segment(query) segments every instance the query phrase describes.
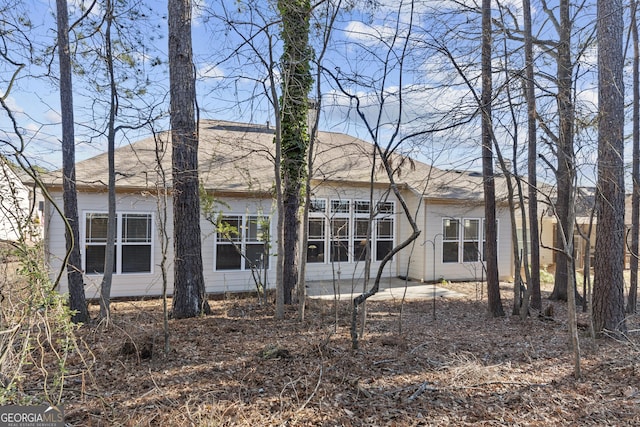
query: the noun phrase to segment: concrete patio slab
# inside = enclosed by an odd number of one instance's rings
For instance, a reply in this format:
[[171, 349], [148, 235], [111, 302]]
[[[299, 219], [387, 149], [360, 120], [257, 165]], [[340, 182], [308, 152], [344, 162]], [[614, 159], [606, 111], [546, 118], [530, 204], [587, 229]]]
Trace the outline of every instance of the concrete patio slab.
[[[381, 280], [379, 292], [369, 298], [370, 301], [391, 300], [399, 300], [403, 298], [406, 300], [431, 299], [435, 297], [458, 298], [463, 297], [463, 294], [443, 288], [431, 283], [427, 283], [407, 281], [397, 278], [385, 278]], [[334, 299], [334, 294], [337, 295], [338, 300], [351, 300], [363, 291], [363, 279], [355, 279], [353, 280], [339, 280], [335, 281], [335, 286], [333, 281], [307, 281], [307, 294], [309, 298], [320, 299]], [[372, 286], [372, 280], [368, 286]]]

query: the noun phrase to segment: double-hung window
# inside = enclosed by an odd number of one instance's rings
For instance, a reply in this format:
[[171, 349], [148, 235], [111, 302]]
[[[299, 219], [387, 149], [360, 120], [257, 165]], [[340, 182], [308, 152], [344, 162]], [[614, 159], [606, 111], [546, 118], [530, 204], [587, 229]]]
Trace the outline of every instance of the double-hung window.
[[[148, 273], [152, 272], [153, 215], [149, 213], [118, 213], [116, 217], [116, 239], [114, 244], [115, 256], [114, 268], [113, 272], [117, 274], [140, 273]], [[86, 213], [85, 217], [84, 250], [84, 268], [87, 274], [103, 274], [107, 239], [107, 223], [108, 215], [104, 213]]]
[[443, 220], [443, 257], [442, 261], [445, 263], [459, 262], [459, 251], [460, 229], [460, 224], [458, 219], [453, 219], [447, 218]]
[[269, 245], [269, 222], [268, 218], [255, 215], [224, 215], [219, 220], [216, 227], [215, 258], [215, 270], [219, 271], [228, 270], [249, 270], [253, 268], [263, 269], [269, 267]]
[[307, 227], [308, 232], [307, 251], [307, 263], [321, 263], [325, 262], [326, 246], [327, 241], [326, 238], [326, 200], [322, 199], [315, 199], [311, 201], [309, 208], [309, 217]]
[[463, 262], [476, 262], [480, 260], [480, 219], [464, 219], [463, 224]]
[[[371, 226], [370, 215], [371, 208], [369, 201], [355, 201], [353, 205], [354, 209], [354, 223], [353, 250], [354, 262], [364, 261], [366, 258], [366, 254], [367, 248], [370, 248], [370, 241], [373, 234]], [[369, 240], [369, 245], [366, 244]]]
[[350, 224], [350, 202], [341, 200], [331, 200], [331, 216], [330, 220], [331, 242], [331, 261], [336, 262], [349, 262], [349, 256]]
[[478, 262], [485, 259], [486, 236], [485, 223], [485, 219], [473, 218], [447, 218], [443, 219], [442, 238], [442, 263], [453, 263], [462, 262], [467, 263]]
[[[102, 274], [104, 270], [105, 255], [107, 238], [107, 214], [99, 213], [89, 213], [85, 215], [85, 266], [84, 270], [89, 274]], [[114, 272], [116, 271], [118, 262], [117, 245], [116, 248], [116, 255], [114, 265]]]
[[378, 261], [382, 261], [387, 254], [390, 253], [393, 248], [394, 230], [394, 204], [391, 202], [380, 202], [378, 205], [378, 209], [376, 217], [376, 228], [375, 238], [376, 244], [375, 259]]

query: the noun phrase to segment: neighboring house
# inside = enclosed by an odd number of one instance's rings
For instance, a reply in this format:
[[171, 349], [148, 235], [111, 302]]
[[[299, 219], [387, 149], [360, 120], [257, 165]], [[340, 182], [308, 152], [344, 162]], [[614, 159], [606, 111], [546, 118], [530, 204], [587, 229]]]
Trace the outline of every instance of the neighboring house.
[[[268, 126], [202, 120], [200, 128], [199, 174], [203, 187], [214, 200], [215, 214], [209, 219], [201, 217], [203, 266], [207, 293], [255, 290], [250, 269], [251, 264], [265, 266], [268, 285], [272, 289], [275, 283], [277, 214], [274, 199], [274, 133]], [[373, 218], [371, 238], [372, 277], [387, 253], [410, 234], [410, 227], [389, 187], [389, 182], [377, 159], [374, 167], [373, 145], [345, 134], [320, 132], [315, 150], [310, 216], [308, 224], [309, 242], [306, 249], [308, 280], [350, 279], [363, 277], [365, 247], [369, 218]], [[483, 269], [484, 213], [481, 174], [438, 170], [416, 160], [396, 158], [396, 162], [402, 166], [396, 181], [421, 231], [419, 239], [394, 257], [385, 270], [385, 276], [406, 276], [417, 281], [448, 280], [482, 280], [485, 276]], [[159, 233], [157, 189], [163, 186], [156, 160], [156, 142], [150, 138], [116, 149], [117, 211], [118, 227], [112, 293], [114, 297], [159, 295], [162, 289], [160, 263], [162, 257]], [[81, 227], [80, 242], [87, 297], [96, 297], [99, 292], [106, 240], [107, 186], [107, 160], [105, 154], [77, 163], [78, 207]], [[48, 205], [45, 237], [51, 266], [54, 272], [61, 268], [65, 252], [64, 226], [60, 216]], [[511, 231], [507, 206], [503, 202], [498, 209], [498, 253], [500, 277], [511, 278], [513, 269]], [[63, 204], [60, 175], [50, 179], [48, 188], [56, 203]], [[163, 168], [170, 178], [171, 164], [169, 151], [160, 153]], [[237, 232], [229, 234], [216, 229], [216, 221]], [[168, 222], [170, 236], [172, 220], [169, 199]], [[158, 136], [167, 147], [168, 132]], [[170, 243], [168, 257], [170, 269], [173, 255]], [[169, 270], [169, 293], [172, 289], [172, 274]], [[66, 292], [66, 277], [59, 288]], [[370, 187], [373, 166], [374, 184]]]
[[[596, 196], [596, 187], [576, 187], [574, 242], [574, 253], [576, 269], [581, 270], [585, 267], [587, 253], [590, 259], [590, 267], [593, 269], [596, 237], [597, 216], [594, 212]], [[540, 220], [541, 266], [546, 268], [553, 267], [559, 252], [553, 249], [561, 246], [557, 241], [556, 235], [557, 225], [557, 219], [550, 204], [549, 200], [554, 200], [555, 188], [544, 186], [542, 191], [553, 196], [544, 199], [547, 201], [540, 204], [541, 208], [539, 216]], [[632, 223], [632, 194], [627, 194], [625, 198], [625, 233], [626, 239], [624, 268], [630, 268], [631, 246], [630, 231]]]
[[16, 241], [22, 238], [29, 240], [37, 239], [42, 236], [43, 211], [44, 205], [42, 197], [37, 197], [38, 193], [26, 185], [16, 170], [5, 157], [0, 155], [0, 240], [9, 241]]
[[[577, 269], [584, 268], [585, 256], [588, 249], [591, 259], [593, 259], [597, 219], [592, 213], [595, 202], [595, 187], [577, 187], [575, 199], [574, 255]], [[539, 191], [544, 196], [539, 198], [539, 220], [540, 242], [540, 264], [542, 268], [553, 267], [559, 252], [553, 248], [560, 248], [561, 244], [557, 240], [557, 230], [558, 222], [552, 204], [555, 200], [555, 187], [542, 184]]]

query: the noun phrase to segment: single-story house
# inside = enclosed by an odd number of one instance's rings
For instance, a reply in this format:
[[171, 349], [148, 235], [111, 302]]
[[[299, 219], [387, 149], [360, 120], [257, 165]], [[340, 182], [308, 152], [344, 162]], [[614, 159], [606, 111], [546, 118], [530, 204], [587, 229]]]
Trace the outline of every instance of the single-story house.
[[[267, 126], [210, 120], [200, 122], [199, 176], [215, 213], [201, 216], [203, 266], [207, 293], [255, 290], [250, 266], [264, 268], [269, 288], [275, 287], [276, 243], [270, 240], [276, 235], [277, 213], [274, 200], [274, 131]], [[349, 279], [363, 277], [365, 245], [369, 220], [372, 216], [371, 249], [374, 275], [383, 257], [410, 233], [410, 226], [390, 188], [386, 175], [374, 153], [372, 144], [342, 133], [320, 132], [317, 138], [311, 187], [312, 199], [308, 225], [309, 240], [306, 248], [307, 280]], [[396, 178], [409, 209], [421, 230], [420, 239], [394, 257], [385, 270], [387, 276], [406, 276], [416, 281], [449, 280], [483, 280], [484, 211], [481, 175], [474, 172], [444, 171], [414, 159], [405, 159]], [[158, 222], [161, 217], [158, 205], [158, 188], [171, 187], [171, 149], [167, 150], [169, 133], [163, 133], [154, 138], [148, 138], [120, 148], [115, 151], [118, 230], [112, 292], [113, 297], [153, 296], [161, 293], [161, 272], [159, 266], [162, 255]], [[78, 208], [80, 220], [80, 245], [87, 298], [97, 297], [101, 280], [106, 236], [107, 190], [107, 157], [103, 154], [77, 163]], [[60, 271], [65, 251], [64, 227], [61, 218], [48, 203], [46, 209], [45, 242], [52, 271]], [[513, 277], [511, 225], [506, 204], [500, 203], [497, 211], [499, 272], [502, 279]], [[63, 204], [60, 174], [49, 180], [48, 189], [56, 203]], [[169, 248], [169, 293], [172, 289], [172, 244]], [[172, 212], [169, 194], [168, 232], [171, 236]], [[168, 178], [163, 182], [157, 158]], [[504, 194], [503, 180], [497, 180], [500, 194]], [[67, 285], [64, 277], [59, 289], [66, 291]]]
[[21, 239], [32, 240], [39, 238], [42, 232], [44, 200], [40, 192], [24, 184], [29, 179], [23, 179], [18, 168], [10, 163], [6, 157], [0, 155], [0, 241], [16, 241]]

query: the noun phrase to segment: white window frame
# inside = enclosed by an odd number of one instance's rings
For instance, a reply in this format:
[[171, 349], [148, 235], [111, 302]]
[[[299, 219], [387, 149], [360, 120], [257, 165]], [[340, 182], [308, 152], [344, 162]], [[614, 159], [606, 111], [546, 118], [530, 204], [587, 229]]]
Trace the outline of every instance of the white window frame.
[[[351, 243], [352, 247], [351, 254], [353, 262], [363, 262], [366, 258], [366, 248], [365, 243], [367, 239], [367, 232], [358, 235], [357, 223], [364, 220], [367, 226], [369, 241], [370, 254], [373, 260], [373, 253], [372, 243], [375, 242], [373, 239], [375, 225], [375, 221], [371, 223], [371, 204], [369, 200], [359, 200], [357, 199], [353, 201], [353, 215], [352, 222]], [[356, 208], [361, 204], [369, 205], [367, 211], [360, 211]], [[360, 249], [362, 246], [362, 252], [356, 255], [356, 248]]]
[[[463, 263], [474, 263], [482, 261], [482, 256], [483, 250], [481, 246], [484, 236], [480, 227], [484, 224], [483, 219], [479, 218], [463, 218], [461, 225], [461, 251], [462, 259], [461, 257]], [[474, 243], [475, 241], [477, 250], [477, 251], [473, 260], [467, 260], [465, 255], [466, 255], [465, 247], [467, 243]], [[474, 238], [468, 238], [466, 234], [467, 226], [467, 222], [476, 222], [477, 236]]]
[[[461, 258], [460, 254], [461, 248], [461, 226], [462, 220], [459, 218], [442, 218], [441, 235], [442, 233], [442, 250], [441, 261], [443, 264], [447, 264], [460, 263]], [[453, 243], [457, 244], [457, 258], [455, 261], [449, 260], [445, 261], [444, 256], [445, 253], [444, 250], [445, 243]], [[454, 220], [457, 224], [457, 232], [455, 238], [447, 237], [445, 231], [445, 227], [449, 228]]]
[[[308, 234], [308, 239], [306, 251], [307, 264], [322, 264], [327, 263], [329, 259], [328, 254], [328, 216], [327, 212], [329, 208], [329, 201], [324, 198], [315, 198], [310, 201], [309, 217], [306, 226], [309, 233], [309, 220], [320, 221], [322, 224], [321, 228], [322, 232], [320, 236]], [[315, 245], [313, 254], [311, 260], [309, 251], [311, 245]], [[313, 208], [317, 205], [323, 205], [322, 209]], [[320, 247], [317, 246], [322, 242]]]
[[[322, 261], [314, 260], [310, 261], [309, 245], [307, 249], [307, 262], [311, 264], [332, 263], [332, 246], [337, 243], [336, 237], [333, 232], [334, 221], [345, 221], [349, 229], [346, 236], [341, 236], [339, 241], [346, 245], [347, 255], [347, 260], [335, 260], [336, 263], [356, 263], [361, 262], [356, 255], [355, 250], [357, 246], [361, 244], [364, 236], [356, 233], [356, 222], [365, 219], [370, 222], [371, 212], [355, 209], [361, 204], [369, 205], [369, 210], [374, 209], [373, 219], [370, 239], [371, 249], [371, 258], [373, 262], [380, 262], [384, 256], [378, 256], [378, 243], [390, 242], [392, 250], [395, 244], [397, 223], [395, 219], [396, 211], [396, 201], [374, 201], [372, 206], [368, 200], [358, 199], [340, 199], [336, 198], [330, 199], [319, 198], [311, 200], [312, 204], [318, 202], [324, 203], [325, 210], [309, 210], [309, 221], [322, 219], [324, 228], [324, 240], [309, 237], [309, 244], [317, 244], [322, 240], [323, 248], [313, 248], [317, 254], [324, 254]], [[382, 220], [391, 224], [390, 230], [391, 236], [379, 237], [378, 226]], [[381, 206], [386, 209], [380, 211]], [[309, 230], [309, 223], [307, 223], [307, 230]]]
[[[213, 268], [214, 272], [238, 272], [251, 271], [251, 267], [246, 264], [250, 261], [245, 259], [247, 252], [247, 246], [259, 244], [270, 245], [271, 227], [271, 217], [267, 215], [253, 214], [244, 214], [226, 213], [221, 215], [221, 221], [225, 218], [232, 218], [239, 219], [240, 223], [238, 237], [234, 239], [230, 242], [227, 238], [221, 237], [217, 231], [214, 233], [213, 246], [214, 244], [213, 257]], [[219, 269], [217, 263], [219, 246], [231, 246], [234, 251], [233, 245], [239, 246], [242, 253], [237, 255], [240, 257], [240, 268], [227, 268]], [[256, 239], [252, 239], [249, 234], [250, 221], [254, 219], [257, 221], [266, 220], [268, 221], [267, 231], [268, 235], [266, 239], [260, 240], [256, 235]], [[267, 272], [272, 268], [270, 260], [270, 254], [266, 254]], [[260, 234], [259, 227], [256, 232]], [[258, 268], [262, 269], [264, 267], [260, 266]]]
[[[466, 217], [456, 218], [451, 217], [447, 218], [442, 218], [442, 242], [441, 251], [442, 249], [441, 263], [446, 264], [450, 264], [459, 263], [466, 264], [481, 263], [485, 261], [485, 246], [486, 242], [485, 223], [486, 222], [485, 218], [475, 217]], [[444, 261], [444, 247], [445, 243], [458, 243], [458, 252], [457, 261]], [[465, 243], [478, 242], [478, 256], [476, 260], [470, 261], [465, 260]], [[452, 239], [454, 238], [447, 239], [444, 233], [446, 221], [458, 221], [458, 239]], [[478, 239], [466, 238], [465, 233], [465, 225], [466, 221], [478, 221]], [[497, 236], [497, 242], [500, 243], [499, 226], [499, 220], [496, 218], [496, 226], [498, 231]], [[499, 243], [497, 249], [499, 252]]]
[[[386, 255], [381, 255], [378, 244], [385, 242], [391, 244], [389, 251], [391, 251], [395, 245], [396, 227], [396, 222], [395, 218], [396, 212], [396, 203], [393, 201], [383, 200], [385, 201], [377, 201], [373, 228], [374, 233], [371, 240], [374, 242], [374, 246], [372, 254], [372, 260], [379, 262], [383, 260]], [[391, 236], [380, 237], [379, 225], [384, 222], [391, 222]], [[390, 206], [390, 211], [385, 208]]]
[[[113, 275], [146, 275], [153, 274], [155, 265], [154, 261], [155, 245], [156, 238], [154, 230], [154, 225], [156, 224], [154, 212], [121, 211], [116, 213], [116, 238], [114, 243], [115, 255], [115, 263]], [[123, 272], [123, 248], [126, 246], [140, 246], [149, 247], [150, 252], [149, 271]], [[123, 237], [123, 217], [128, 215], [145, 216], [150, 219], [147, 241], [126, 241]], [[81, 237], [83, 244], [81, 251], [82, 264], [82, 268], [85, 274], [93, 276], [103, 275], [103, 272], [87, 272], [87, 246], [104, 246], [106, 251], [106, 239], [102, 242], [88, 242], [87, 227], [88, 216], [93, 215], [108, 216], [108, 212], [88, 210], [82, 212], [83, 223]]]
[[[353, 203], [348, 199], [331, 199], [329, 203], [329, 222], [328, 220], [329, 232], [328, 236], [329, 244], [329, 262], [340, 263], [348, 263], [352, 262], [352, 247], [353, 233], [351, 216]], [[346, 259], [336, 259], [334, 256], [334, 248], [344, 248]], [[334, 231], [334, 224], [340, 223], [343, 224]], [[343, 231], [346, 226], [346, 233]]]

